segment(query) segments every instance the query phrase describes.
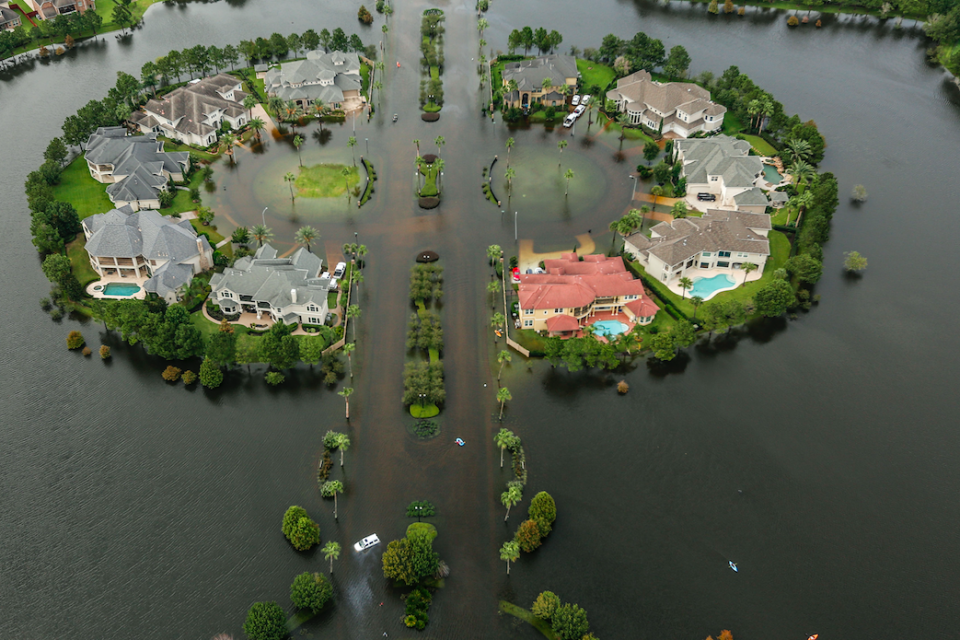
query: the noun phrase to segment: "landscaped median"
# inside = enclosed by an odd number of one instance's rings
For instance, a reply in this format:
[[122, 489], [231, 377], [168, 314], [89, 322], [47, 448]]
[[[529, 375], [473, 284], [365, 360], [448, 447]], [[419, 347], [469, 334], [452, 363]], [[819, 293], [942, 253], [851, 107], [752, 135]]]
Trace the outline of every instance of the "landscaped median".
[[406, 346], [413, 354], [414, 359], [407, 362], [404, 371], [404, 390], [403, 401], [414, 418], [428, 418], [438, 415], [445, 398], [443, 363], [440, 356], [443, 346], [443, 332], [439, 311], [428, 309], [427, 304], [442, 298], [443, 267], [432, 264], [418, 264], [411, 268], [410, 297], [417, 307], [417, 312], [411, 315], [408, 327]]

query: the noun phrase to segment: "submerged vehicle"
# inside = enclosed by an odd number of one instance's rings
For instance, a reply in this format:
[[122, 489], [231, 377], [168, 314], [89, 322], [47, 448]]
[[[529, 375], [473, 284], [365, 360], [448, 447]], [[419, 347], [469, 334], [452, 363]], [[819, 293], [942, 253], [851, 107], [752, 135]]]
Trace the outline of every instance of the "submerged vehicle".
[[360, 552], [374, 546], [378, 545], [381, 542], [376, 534], [371, 534], [360, 541], [354, 544], [355, 551]]

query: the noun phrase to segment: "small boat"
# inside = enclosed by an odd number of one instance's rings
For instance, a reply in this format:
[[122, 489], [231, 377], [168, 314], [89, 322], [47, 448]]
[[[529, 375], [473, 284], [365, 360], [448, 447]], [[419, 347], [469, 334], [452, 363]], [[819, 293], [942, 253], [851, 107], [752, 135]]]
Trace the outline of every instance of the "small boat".
[[818, 634], [814, 634], [814, 635], [809, 636], [808, 640], [817, 640], [818, 638]]
[[398, 119], [398, 114], [393, 114], [393, 122], [396, 122]]
[[457, 444], [462, 447], [465, 445], [465, 441], [458, 437], [455, 441], [456, 443]]
[[728, 563], [730, 567], [734, 572], [738, 572], [738, 568], [736, 564], [732, 561], [728, 561]]

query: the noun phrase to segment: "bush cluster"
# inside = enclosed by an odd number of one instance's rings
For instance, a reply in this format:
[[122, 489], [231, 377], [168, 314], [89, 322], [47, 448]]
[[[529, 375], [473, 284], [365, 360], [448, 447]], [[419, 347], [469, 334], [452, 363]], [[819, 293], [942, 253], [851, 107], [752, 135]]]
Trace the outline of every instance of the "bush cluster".
[[300, 506], [290, 506], [283, 517], [282, 530], [284, 535], [296, 549], [302, 551], [307, 550], [320, 542], [319, 525], [310, 519], [306, 511]]
[[422, 631], [429, 622], [428, 610], [432, 601], [432, 597], [428, 590], [422, 587], [417, 587], [411, 593], [406, 596], [406, 600], [404, 624], [409, 628], [415, 628]]

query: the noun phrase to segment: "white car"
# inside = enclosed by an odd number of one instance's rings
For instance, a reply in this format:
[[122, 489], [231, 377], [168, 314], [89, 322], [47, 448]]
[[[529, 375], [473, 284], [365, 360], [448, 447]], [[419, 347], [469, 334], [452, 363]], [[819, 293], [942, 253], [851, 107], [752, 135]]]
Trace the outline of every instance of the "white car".
[[581, 99], [581, 95], [574, 95], [572, 99], [571, 104], [572, 106], [576, 106], [580, 104]]
[[360, 552], [374, 546], [378, 545], [381, 542], [376, 534], [371, 535], [366, 537], [354, 545], [355, 551]]
[[591, 97], [588, 93], [588, 95], [583, 95], [581, 98], [581, 104], [585, 105], [589, 103], [588, 101], [592, 98]]
[[573, 125], [577, 118], [577, 116], [572, 113], [566, 117], [563, 122], [563, 127], [569, 128]]
[[339, 262], [336, 266], [333, 273], [333, 277], [338, 279], [344, 276], [346, 266], [346, 262]]
[[577, 107], [576, 108], [573, 113], [576, 117], [579, 117], [586, 110], [585, 106], [581, 105]]

